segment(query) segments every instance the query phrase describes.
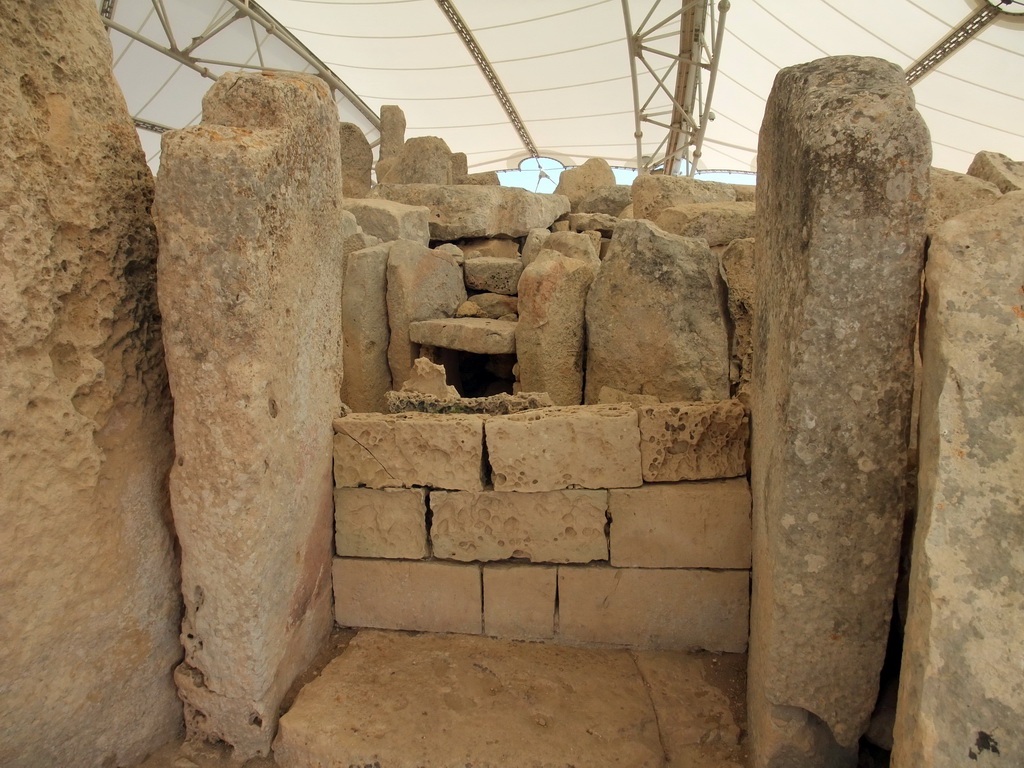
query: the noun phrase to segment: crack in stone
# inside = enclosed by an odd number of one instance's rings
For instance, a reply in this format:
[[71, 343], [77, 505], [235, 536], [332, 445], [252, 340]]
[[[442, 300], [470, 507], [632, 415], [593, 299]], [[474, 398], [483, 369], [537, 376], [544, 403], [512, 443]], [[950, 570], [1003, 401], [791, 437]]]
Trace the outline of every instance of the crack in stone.
[[669, 751], [664, 738], [657, 707], [654, 700], [651, 686], [640, 666], [638, 661], [636, 652], [628, 651], [629, 655], [645, 688], [651, 707], [653, 713], [659, 741], [663, 755], [663, 766], [670, 766], [670, 758]]

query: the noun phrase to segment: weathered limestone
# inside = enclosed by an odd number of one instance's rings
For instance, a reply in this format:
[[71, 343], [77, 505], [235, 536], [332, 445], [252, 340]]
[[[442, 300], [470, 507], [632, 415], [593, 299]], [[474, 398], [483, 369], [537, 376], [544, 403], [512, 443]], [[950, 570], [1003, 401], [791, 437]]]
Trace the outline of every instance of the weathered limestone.
[[500, 186], [500, 180], [497, 173], [493, 171], [486, 171], [484, 172], [471, 173], [458, 182], [461, 184], [483, 186]]
[[516, 353], [516, 323], [486, 318], [464, 317], [457, 318], [423, 321], [410, 324], [410, 339], [417, 344], [491, 355]]
[[893, 759], [896, 768], [941, 768], [964, 765], [1024, 765], [1024, 688], [1019, 667], [1024, 629], [1024, 570], [1020, 558], [1024, 548], [1024, 475], [1024, 408], [1020, 394], [1024, 391], [1024, 251], [1024, 192], [1010, 192], [993, 205], [963, 214], [940, 227], [931, 240], [926, 274], [927, 312], [924, 320], [919, 497]]
[[347, 558], [335, 558], [333, 566], [333, 579], [335, 599], [335, 619], [341, 626], [407, 630], [425, 632], [454, 632], [479, 635], [482, 630], [480, 566], [476, 565], [410, 560], [378, 560]]
[[450, 160], [452, 183], [457, 184], [465, 183], [465, 179], [469, 175], [468, 168], [468, 155], [464, 152], [458, 152], [450, 154]]
[[438, 137], [425, 136], [411, 138], [405, 141], [397, 155], [390, 160], [383, 174], [378, 177], [380, 184], [418, 184], [449, 185], [453, 184], [452, 173], [451, 152], [446, 142]]
[[171, 501], [183, 554], [182, 585], [186, 606], [182, 632], [186, 655], [176, 674], [190, 735], [229, 742], [239, 758], [267, 753], [275, 731], [279, 704], [296, 675], [311, 661], [330, 628], [329, 566], [332, 499], [329, 422], [340, 409], [342, 257], [344, 233], [335, 224], [341, 204], [341, 161], [336, 109], [324, 82], [314, 76], [227, 73], [205, 95], [203, 124], [165, 135], [155, 209], [160, 236], [159, 291], [171, 388], [175, 401], [174, 431], [177, 460], [171, 474]]
[[613, 217], [618, 217], [625, 208], [631, 204], [632, 198], [632, 186], [614, 184], [594, 188], [583, 199], [577, 207], [577, 213], [596, 213], [603, 214]]
[[550, 640], [554, 635], [554, 622], [557, 579], [557, 568], [553, 566], [501, 564], [490, 564], [483, 567], [484, 616], [484, 634], [514, 640]]
[[384, 411], [385, 393], [392, 388], [391, 370], [388, 361], [389, 333], [387, 301], [387, 272], [390, 244], [385, 243], [349, 254], [346, 261], [342, 297], [343, 377], [341, 384], [341, 395], [343, 402], [356, 412], [380, 412]]
[[[572, 232], [553, 232], [543, 239], [542, 249], [536, 252], [529, 263], [532, 263], [543, 250], [555, 251], [566, 257], [583, 261], [590, 263], [595, 271], [600, 265], [599, 247], [600, 237], [595, 237], [591, 234]], [[524, 258], [524, 263], [528, 264]]]
[[355, 414], [334, 421], [334, 468], [335, 484], [339, 487], [365, 486], [375, 488], [425, 486], [457, 490], [483, 490], [483, 420], [477, 415], [432, 415], [428, 417], [415, 413], [393, 415]]
[[900, 68], [871, 58], [833, 57], [781, 70], [768, 102], [759, 145], [756, 281], [759, 295], [754, 324], [753, 435], [754, 573], [749, 691], [753, 767], [797, 765], [836, 767], [856, 763], [856, 746], [874, 707], [890, 618], [901, 529], [913, 369], [912, 358], [924, 240], [930, 143]]
[[732, 241], [719, 256], [728, 297], [728, 310], [732, 322], [730, 338], [730, 383], [733, 396], [749, 405], [753, 352], [753, 338], [752, 325], [756, 294], [754, 262], [755, 249], [753, 237]]
[[736, 198], [735, 190], [727, 185], [697, 180], [692, 178], [657, 174], [645, 174], [637, 176], [632, 185], [632, 218], [654, 220], [664, 209], [676, 206], [698, 203], [734, 202]]
[[496, 319], [512, 314], [518, 314], [518, 297], [491, 293], [477, 293], [469, 296], [468, 300], [483, 313], [479, 316]]
[[405, 392], [389, 392], [387, 396], [387, 413], [445, 413], [495, 415], [514, 413], [553, 406], [550, 396], [545, 393], [520, 393], [512, 395], [505, 393], [490, 396], [473, 398], [442, 399], [429, 395]]
[[675, 206], [664, 209], [657, 215], [656, 224], [667, 232], [687, 237], [703, 238], [712, 246], [726, 245], [737, 239], [752, 237], [754, 232], [754, 202], [728, 202], [726, 203], [698, 203]]
[[628, 406], [609, 405], [589, 407], [559, 407], [490, 418], [486, 425], [486, 441], [489, 460], [493, 471], [494, 490], [535, 492], [566, 489], [575, 487], [596, 489], [639, 486], [642, 482], [640, 469], [639, 434], [636, 412]]
[[181, 655], [178, 633], [181, 606], [165, 482], [174, 455], [169, 428], [170, 409], [155, 293], [156, 238], [149, 212], [153, 182], [122, 97], [111, 75], [111, 46], [91, 1], [40, 3], [15, 0], [0, 15], [0, 403], [0, 715], [0, 764], [10, 767], [135, 765], [181, 729], [181, 709], [169, 672]]
[[457, 240], [462, 238], [523, 237], [533, 228], [546, 228], [569, 210], [569, 201], [565, 196], [533, 193], [519, 188], [468, 185], [444, 186], [421, 184], [381, 184], [370, 193], [375, 197], [411, 205], [424, 205], [431, 209], [430, 236], [432, 240]]
[[390, 332], [388, 356], [394, 388], [400, 388], [409, 374], [412, 364], [418, 356], [418, 345], [410, 339], [409, 330], [413, 322], [452, 316], [458, 307], [467, 297], [461, 268], [450, 254], [408, 241], [398, 240], [391, 246], [387, 268], [387, 303]]
[[604, 533], [608, 503], [608, 492], [592, 490], [565, 490], [540, 493], [462, 492], [433, 491], [429, 496], [433, 519], [430, 535], [433, 553], [437, 558], [467, 561], [487, 561], [521, 558], [534, 562], [563, 563], [581, 563], [608, 559], [608, 544]]
[[428, 557], [426, 522], [426, 491], [422, 489], [379, 489], [338, 487], [335, 491], [336, 553], [344, 557], [419, 559]]
[[602, 386], [643, 394], [655, 394], [663, 401], [723, 400], [729, 397], [728, 337], [726, 327], [724, 288], [719, 272], [718, 258], [699, 240], [671, 235], [643, 220], [628, 220], [619, 223], [606, 257], [588, 295], [586, 313], [588, 344], [586, 403], [594, 403]]
[[616, 184], [615, 175], [607, 161], [601, 158], [590, 158], [581, 165], [576, 167], [564, 170], [559, 176], [558, 184], [555, 190], [555, 194], [564, 195], [569, 198], [572, 212], [579, 211], [581, 202], [599, 188], [605, 188]]
[[468, 288], [480, 291], [508, 295], [515, 295], [517, 291], [517, 285], [524, 266], [522, 261], [517, 258], [483, 256], [467, 259], [464, 264], [465, 282]]
[[339, 127], [343, 178], [343, 194], [345, 198], [363, 198], [368, 194], [371, 183], [371, 173], [373, 161], [373, 153], [369, 143], [362, 131], [356, 124], [341, 122]]
[[493, 257], [509, 259], [517, 259], [519, 255], [519, 248], [516, 240], [505, 238], [481, 238], [462, 243], [461, 249], [466, 259], [481, 257]]
[[613, 232], [618, 220], [617, 218], [609, 215], [598, 213], [573, 213], [568, 216], [569, 229], [576, 232], [595, 231], [604, 236], [610, 237]]
[[381, 160], [389, 160], [397, 156], [405, 142], [406, 120], [403, 110], [398, 105], [382, 105], [379, 110], [380, 120], [380, 133], [379, 156]]
[[702, 403], [671, 403], [638, 407], [643, 475], [646, 482], [668, 482], [736, 477], [747, 473], [747, 450], [750, 433], [749, 419], [746, 407], [737, 400]]
[[995, 184], [976, 177], [933, 167], [930, 174], [930, 183], [931, 193], [928, 204], [927, 232], [934, 234], [943, 222], [962, 213], [994, 203], [1002, 194]]
[[524, 270], [519, 282], [519, 320], [515, 326], [515, 341], [519, 366], [519, 380], [522, 391], [548, 392], [556, 405], [579, 405], [583, 400], [583, 370], [586, 297], [594, 277], [593, 268], [585, 261], [565, 257], [553, 251], [541, 251], [541, 255]]
[[967, 171], [968, 175], [993, 183], [1003, 193], [1024, 189], [1024, 161], [1016, 161], [1002, 154], [983, 150], [976, 155]]
[[436, 364], [425, 358], [420, 357], [415, 361], [410, 374], [403, 386], [401, 391], [428, 395], [443, 400], [451, 400], [460, 398], [455, 387], [447, 384], [447, 376], [444, 366]]
[[735, 193], [737, 202], [756, 202], [756, 185], [752, 184], [741, 184], [738, 183], [729, 185]]
[[429, 242], [429, 229], [428, 225], [429, 209], [422, 206], [410, 206], [379, 199], [348, 199], [343, 202], [343, 208], [354, 215], [360, 228], [367, 234], [376, 237], [385, 242], [403, 239], [427, 246]]
[[630, 569], [595, 566], [559, 566], [559, 637], [567, 642], [616, 644], [634, 647], [689, 650], [700, 649], [723, 652], [743, 652], [747, 645], [747, 628], [749, 576], [748, 571], [713, 571], [693, 569]]
[[617, 567], [747, 569], [751, 566], [751, 500], [749, 487], [745, 478], [724, 480], [646, 485], [631, 489], [613, 489], [609, 491], [608, 508], [610, 520], [610, 563]]

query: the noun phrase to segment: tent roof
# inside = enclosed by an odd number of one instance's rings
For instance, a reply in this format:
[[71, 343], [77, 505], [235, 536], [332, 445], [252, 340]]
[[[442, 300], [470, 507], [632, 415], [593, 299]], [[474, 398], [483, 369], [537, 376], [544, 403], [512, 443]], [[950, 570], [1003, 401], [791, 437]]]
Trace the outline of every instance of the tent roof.
[[[115, 71], [135, 120], [156, 129], [194, 124], [200, 119], [201, 97], [213, 81], [194, 70], [196, 58], [212, 77], [240, 66], [322, 72], [333, 78], [342, 119], [359, 124], [373, 142], [376, 138], [376, 115], [383, 104], [399, 104], [408, 116], [407, 136], [434, 135], [444, 138], [453, 150], [467, 152], [471, 171], [512, 168], [531, 154], [477, 61], [444, 13], [442, 0], [261, 0], [260, 5], [241, 0], [97, 0], [111, 24]], [[671, 16], [686, 0], [446, 0], [461, 15], [539, 153], [573, 165], [596, 155], [616, 165], [636, 166], [637, 153], [630, 57], [624, 8], [637, 28], [654, 7], [654, 19]], [[987, 2], [977, 0], [734, 0], [725, 17], [720, 61], [700, 168], [750, 171], [756, 167], [757, 137], [766, 99], [778, 69], [828, 55], [851, 54], [881, 57], [907, 68]], [[1024, 159], [1024, 18], [1004, 12], [914, 85], [918, 106], [932, 133], [934, 165], [963, 172], [976, 152], [987, 149]], [[649, 53], [650, 72], [639, 69], [640, 99], [656, 88], [654, 74], [675, 86], [670, 60]], [[656, 125], [643, 124], [642, 153], [655, 154], [667, 131]], [[139, 132], [152, 163], [159, 161], [159, 135], [145, 128]], [[663, 27], [665, 48], [678, 46], [681, 16]], [[668, 96], [660, 93], [648, 107], [651, 112], [671, 110]], [[127, 34], [170, 49], [173, 59]], [[1007, 9], [1024, 12], [1020, 0]]]

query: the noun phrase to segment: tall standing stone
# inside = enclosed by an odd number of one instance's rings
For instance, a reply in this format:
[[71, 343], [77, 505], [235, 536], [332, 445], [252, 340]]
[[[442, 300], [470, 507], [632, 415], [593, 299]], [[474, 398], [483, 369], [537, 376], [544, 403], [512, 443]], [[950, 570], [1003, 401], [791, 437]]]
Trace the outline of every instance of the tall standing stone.
[[1024, 478], [1024, 287], [1024, 192], [1011, 192], [990, 206], [965, 213], [942, 226], [931, 240], [926, 276], [927, 308], [923, 330], [923, 371], [918, 509], [893, 758], [895, 768], [949, 768], [966, 765], [1024, 765], [1024, 682], [1020, 665], [1024, 634]]
[[43, 2], [12, 0], [0, 15], [0, 450], [0, 764], [6, 767], [135, 765], [180, 730], [182, 713], [169, 672], [181, 654], [177, 637], [180, 603], [166, 484], [173, 453], [169, 427], [170, 409], [155, 293], [156, 238], [149, 212], [153, 182], [122, 96], [111, 74], [111, 46], [91, 1]]
[[380, 131], [379, 160], [389, 160], [397, 156], [405, 142], [406, 118], [402, 109], [396, 105], [382, 105], [380, 109]]
[[371, 172], [373, 160], [373, 154], [369, 143], [359, 126], [351, 123], [343, 122], [339, 125], [342, 157], [343, 193], [346, 198], [363, 198], [368, 194], [371, 184]]
[[186, 660], [175, 670], [190, 736], [227, 741], [239, 759], [269, 752], [282, 696], [316, 653], [331, 626], [332, 421], [340, 406], [342, 257], [340, 145], [336, 112], [325, 83], [313, 76], [228, 73], [204, 97], [203, 124], [165, 135], [155, 210], [160, 238], [159, 293], [171, 386], [175, 401], [174, 430], [177, 457], [171, 476], [172, 507], [182, 551], [182, 585], [186, 608], [181, 631]]
[[393, 387], [388, 357], [390, 335], [387, 302], [387, 271], [390, 243], [382, 243], [350, 254], [346, 260], [342, 297], [343, 377], [341, 390], [342, 400], [354, 412], [385, 412], [385, 395]]
[[856, 744], [866, 727], [876, 700], [896, 577], [908, 451], [913, 365], [912, 355], [923, 253], [930, 150], [928, 134], [900, 68], [876, 58], [835, 57], [781, 70], [769, 98], [759, 143], [758, 206], [755, 267], [759, 300], [755, 305], [752, 419], [752, 472], [754, 515], [754, 574], [748, 698], [753, 766], [818, 766], [830, 768], [856, 764]]

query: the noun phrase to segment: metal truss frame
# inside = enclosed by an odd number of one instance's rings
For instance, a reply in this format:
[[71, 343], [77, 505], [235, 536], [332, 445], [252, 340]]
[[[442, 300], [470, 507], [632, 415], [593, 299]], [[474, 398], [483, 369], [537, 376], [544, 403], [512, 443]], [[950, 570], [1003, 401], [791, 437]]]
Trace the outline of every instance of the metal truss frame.
[[[680, 7], [661, 18], [653, 18], [663, 0], [656, 0], [636, 30], [632, 25], [628, 0], [621, 0], [630, 54], [630, 69], [632, 84], [638, 173], [649, 173], [656, 170], [666, 174], [678, 174], [683, 170], [692, 177], [697, 169], [708, 124], [714, 117], [710, 109], [720, 62], [726, 17], [731, 4], [727, 0], [680, 0]], [[667, 133], [652, 154], [643, 152], [643, 123], [663, 128]], [[655, 80], [654, 85], [646, 99], [641, 101], [638, 74], [642, 67]], [[657, 41], [678, 37], [678, 51], [667, 51], [657, 47]], [[652, 104], [658, 96], [668, 96], [671, 108], [652, 109]], [[670, 63], [661, 75], [651, 61]], [[678, 35], [674, 30], [678, 22]]]

